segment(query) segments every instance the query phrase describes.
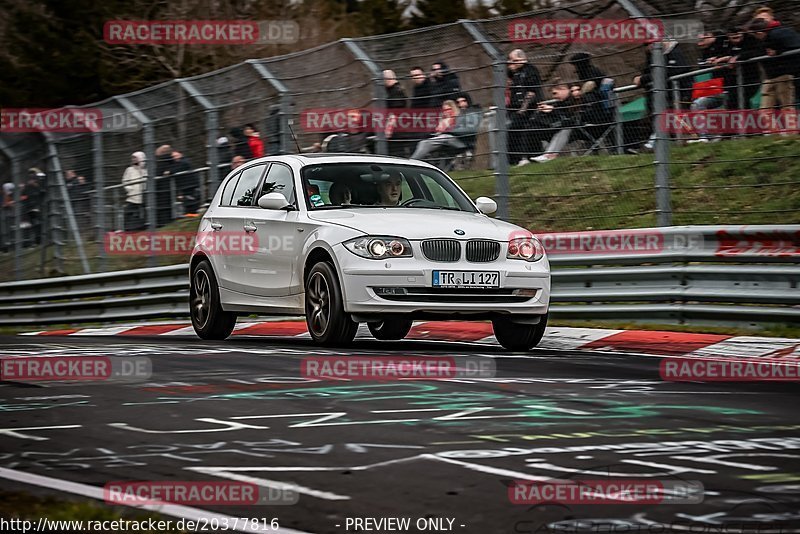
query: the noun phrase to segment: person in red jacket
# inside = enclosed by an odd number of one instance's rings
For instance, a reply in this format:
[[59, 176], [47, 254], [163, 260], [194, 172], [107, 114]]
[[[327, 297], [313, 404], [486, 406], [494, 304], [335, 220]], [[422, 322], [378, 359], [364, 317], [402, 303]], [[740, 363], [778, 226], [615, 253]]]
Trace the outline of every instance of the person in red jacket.
[[252, 124], [247, 124], [244, 129], [244, 133], [247, 138], [247, 141], [254, 158], [259, 158], [265, 156], [264, 143], [260, 138], [260, 134], [259, 133]]

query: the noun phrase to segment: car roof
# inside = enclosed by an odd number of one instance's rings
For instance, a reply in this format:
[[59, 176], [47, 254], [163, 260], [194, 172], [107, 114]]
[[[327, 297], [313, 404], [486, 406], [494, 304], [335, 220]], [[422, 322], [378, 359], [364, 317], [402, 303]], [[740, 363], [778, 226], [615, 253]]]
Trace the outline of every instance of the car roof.
[[257, 161], [269, 162], [270, 161], [278, 161], [287, 163], [291, 160], [297, 161], [303, 166], [307, 165], [325, 163], [372, 163], [395, 164], [407, 164], [431, 168], [437, 168], [423, 161], [393, 156], [378, 155], [358, 153], [309, 153], [307, 154], [294, 154], [274, 156], [267, 156], [247, 163], [253, 163]]

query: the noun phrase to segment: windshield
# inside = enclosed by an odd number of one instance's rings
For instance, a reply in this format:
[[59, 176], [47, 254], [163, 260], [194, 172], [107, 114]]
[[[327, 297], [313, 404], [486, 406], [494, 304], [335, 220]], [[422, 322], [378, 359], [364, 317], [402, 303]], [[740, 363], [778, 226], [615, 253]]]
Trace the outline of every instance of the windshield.
[[301, 170], [307, 207], [312, 210], [377, 207], [386, 208], [424, 208], [476, 212], [474, 205], [447, 176], [435, 169], [399, 164], [353, 163], [326, 163], [306, 166]]

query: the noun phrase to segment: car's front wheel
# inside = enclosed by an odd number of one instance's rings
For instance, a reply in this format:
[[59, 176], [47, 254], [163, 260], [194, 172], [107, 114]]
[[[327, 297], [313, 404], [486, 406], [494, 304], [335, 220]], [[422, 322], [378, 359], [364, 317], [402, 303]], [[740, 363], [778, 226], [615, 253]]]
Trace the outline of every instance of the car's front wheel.
[[399, 340], [404, 338], [409, 332], [412, 326], [412, 320], [402, 319], [386, 319], [382, 321], [368, 322], [368, 326], [369, 330], [374, 337], [379, 340]]
[[548, 315], [545, 313], [537, 324], [529, 324], [515, 323], [509, 318], [504, 317], [493, 319], [493, 328], [495, 336], [500, 344], [507, 350], [516, 351], [526, 351], [531, 349], [538, 345], [544, 334], [548, 319]]
[[190, 313], [193, 328], [199, 337], [206, 340], [223, 340], [230, 336], [235, 326], [237, 317], [236, 313], [224, 311], [220, 303], [219, 290], [217, 282], [210, 264], [207, 260], [202, 260], [192, 272], [190, 282]]
[[306, 278], [305, 289], [305, 307], [307, 327], [313, 340], [322, 345], [338, 345], [350, 343], [354, 338], [359, 324], [354, 322], [349, 314], [344, 311], [344, 299], [335, 270], [331, 264], [326, 262], [321, 262], [314, 265], [310, 270]]

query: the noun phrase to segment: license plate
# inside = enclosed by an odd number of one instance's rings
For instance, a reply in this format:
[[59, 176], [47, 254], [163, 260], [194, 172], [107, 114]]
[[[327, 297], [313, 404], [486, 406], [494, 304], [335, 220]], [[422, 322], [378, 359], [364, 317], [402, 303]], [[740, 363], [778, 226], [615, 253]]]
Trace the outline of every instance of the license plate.
[[455, 288], [495, 288], [499, 287], [499, 272], [473, 271], [445, 271], [433, 270], [432, 287]]

